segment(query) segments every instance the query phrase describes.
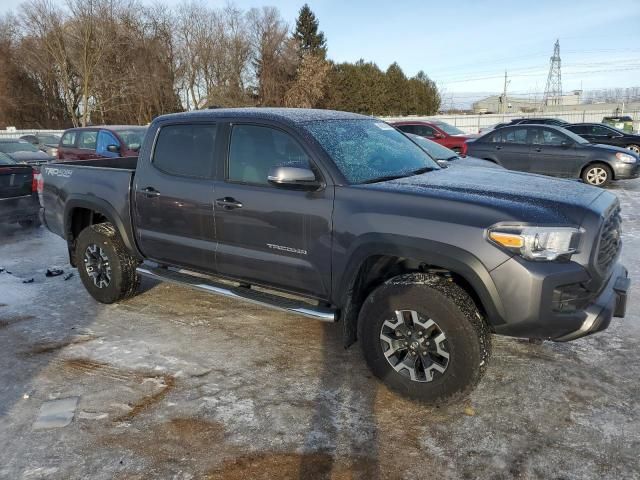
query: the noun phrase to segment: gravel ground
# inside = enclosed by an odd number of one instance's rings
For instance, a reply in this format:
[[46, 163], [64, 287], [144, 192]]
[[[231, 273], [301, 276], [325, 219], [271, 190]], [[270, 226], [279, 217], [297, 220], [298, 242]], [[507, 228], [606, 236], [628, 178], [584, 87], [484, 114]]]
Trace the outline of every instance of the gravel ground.
[[[428, 409], [394, 395], [370, 376], [357, 347], [343, 350], [338, 327], [203, 294], [174, 285], [143, 282], [143, 293], [121, 305], [98, 305], [85, 292], [77, 275], [45, 278], [46, 268], [57, 265], [70, 273], [64, 241], [42, 228], [28, 233], [12, 226], [0, 231], [0, 266], [11, 272], [0, 275], [0, 478], [184, 479], [297, 478], [367, 479], [376, 478], [464, 478], [617, 479], [640, 478], [640, 350], [640, 303], [635, 292], [640, 281], [640, 181], [613, 186], [622, 203], [625, 225], [623, 258], [634, 283], [626, 319], [615, 319], [607, 332], [567, 344], [545, 343], [538, 345], [507, 338], [495, 338], [493, 359], [481, 385], [464, 404], [438, 409]], [[66, 427], [36, 429], [40, 409], [52, 400], [78, 397], [74, 418]]]

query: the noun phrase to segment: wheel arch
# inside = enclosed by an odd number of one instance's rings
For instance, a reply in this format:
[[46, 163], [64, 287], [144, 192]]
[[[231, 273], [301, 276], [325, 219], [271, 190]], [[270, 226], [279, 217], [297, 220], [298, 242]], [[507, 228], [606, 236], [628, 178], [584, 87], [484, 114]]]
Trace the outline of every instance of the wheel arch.
[[603, 160], [593, 159], [595, 160], [591, 160], [581, 168], [580, 173], [580, 178], [582, 178], [587, 169], [592, 166], [598, 164], [603, 165], [607, 167], [611, 175], [611, 179], [615, 181], [615, 173], [614, 169], [610, 166], [608, 161], [604, 160]]
[[88, 226], [99, 223], [108, 222], [113, 225], [120, 236], [126, 248], [134, 256], [141, 258], [129, 229], [126, 226], [116, 211], [109, 203], [104, 200], [96, 198], [87, 198], [83, 196], [70, 197], [65, 203], [64, 222], [64, 234], [67, 241], [70, 259], [70, 263], [75, 266], [74, 254], [75, 250], [75, 245], [77, 237], [82, 230]]
[[357, 340], [357, 330], [358, 316], [361, 306], [370, 292], [389, 278], [408, 272], [432, 272], [449, 277], [469, 294], [490, 325], [505, 324], [503, 307], [496, 287], [487, 269], [474, 255], [457, 247], [429, 240], [406, 239], [402, 241], [397, 239], [393, 241], [379, 241], [360, 245], [353, 253], [345, 269], [337, 291], [341, 294], [335, 301], [340, 307], [345, 346], [349, 346]]

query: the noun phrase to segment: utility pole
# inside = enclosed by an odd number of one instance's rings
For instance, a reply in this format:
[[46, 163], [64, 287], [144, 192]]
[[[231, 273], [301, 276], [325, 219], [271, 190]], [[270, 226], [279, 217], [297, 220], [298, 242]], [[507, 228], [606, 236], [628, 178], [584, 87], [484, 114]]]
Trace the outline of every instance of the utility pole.
[[505, 69], [504, 83], [503, 94], [502, 109], [502, 113], [505, 114], [506, 113], [507, 95], [507, 72]]

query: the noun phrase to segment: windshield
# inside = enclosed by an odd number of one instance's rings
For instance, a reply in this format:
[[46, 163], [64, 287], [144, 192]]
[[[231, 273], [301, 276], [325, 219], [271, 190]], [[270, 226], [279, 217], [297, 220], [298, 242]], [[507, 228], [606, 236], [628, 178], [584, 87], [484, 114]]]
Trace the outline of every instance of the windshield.
[[20, 152], [24, 151], [29, 152], [39, 152], [39, 149], [28, 142], [24, 141], [17, 141], [13, 142], [0, 142], [0, 152], [11, 154], [12, 153]]
[[570, 138], [577, 143], [582, 144], [586, 144], [591, 143], [582, 137], [567, 129], [561, 127], [557, 127], [560, 128], [562, 132]]
[[438, 160], [450, 160], [458, 157], [458, 155], [453, 151], [441, 145], [420, 136], [412, 134], [407, 135], [414, 141], [430, 155], [433, 159]]
[[434, 122], [435, 125], [445, 132], [450, 135], [457, 135], [464, 134], [466, 133], [456, 127], [451, 125], [444, 122]]
[[317, 140], [332, 159], [350, 184], [360, 184], [390, 177], [408, 176], [422, 169], [439, 169], [438, 165], [420, 148], [405, 136], [389, 125], [380, 121], [362, 119], [364, 120], [340, 120], [314, 121], [304, 124], [304, 128]]
[[15, 161], [11, 159], [8, 155], [5, 154], [0, 152], [0, 165], [15, 165], [16, 163]]
[[138, 129], [116, 130], [117, 133], [121, 138], [126, 145], [128, 149], [133, 150], [138, 150], [141, 146], [146, 130], [146, 128], [140, 128]]

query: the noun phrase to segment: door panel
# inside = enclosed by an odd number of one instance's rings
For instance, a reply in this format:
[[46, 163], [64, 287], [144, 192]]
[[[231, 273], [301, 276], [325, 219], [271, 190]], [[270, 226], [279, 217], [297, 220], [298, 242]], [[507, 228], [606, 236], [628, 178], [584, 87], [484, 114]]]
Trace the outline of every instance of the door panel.
[[508, 169], [526, 172], [530, 172], [530, 164], [529, 160], [530, 148], [528, 141], [528, 131], [527, 127], [518, 127], [510, 128], [506, 127], [495, 132], [491, 138], [491, 142], [487, 144], [488, 150], [492, 153], [492, 157], [496, 158], [501, 165]]
[[202, 271], [215, 272], [215, 250], [216, 246], [213, 209], [214, 187], [212, 176], [214, 169], [216, 126], [211, 124], [191, 125], [164, 125], [158, 134], [152, 163], [145, 162], [139, 167], [135, 177], [135, 214], [139, 247], [144, 256], [157, 261]]
[[295, 140], [285, 132], [265, 126], [236, 124], [232, 128], [230, 139], [229, 162], [225, 180], [217, 181], [215, 196], [219, 201], [214, 204], [218, 247], [216, 255], [216, 265], [219, 273], [250, 283], [271, 285], [290, 291], [327, 299], [331, 277], [331, 217], [333, 205], [333, 189], [326, 188], [316, 192], [307, 192], [276, 187], [269, 184], [266, 177], [270, 167], [278, 165], [293, 165], [308, 168], [310, 163], [309, 157]]
[[[569, 138], [557, 131], [544, 128], [537, 128], [532, 132], [531, 165], [530, 172], [553, 176], [564, 177], [574, 177], [582, 164], [584, 155], [581, 149], [576, 147], [575, 143]], [[569, 145], [562, 145], [562, 142], [567, 142]]]

